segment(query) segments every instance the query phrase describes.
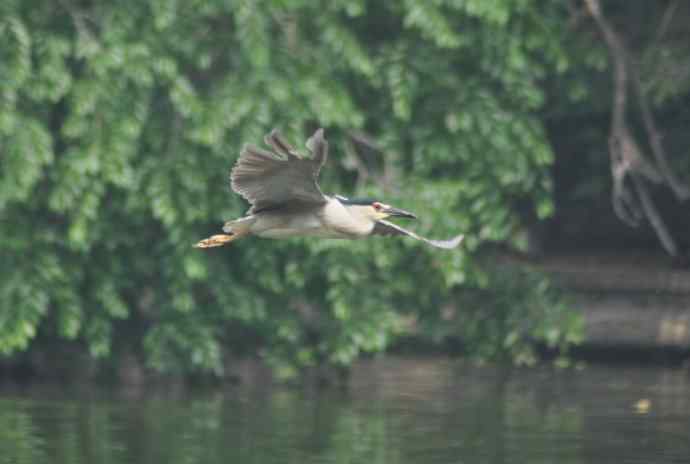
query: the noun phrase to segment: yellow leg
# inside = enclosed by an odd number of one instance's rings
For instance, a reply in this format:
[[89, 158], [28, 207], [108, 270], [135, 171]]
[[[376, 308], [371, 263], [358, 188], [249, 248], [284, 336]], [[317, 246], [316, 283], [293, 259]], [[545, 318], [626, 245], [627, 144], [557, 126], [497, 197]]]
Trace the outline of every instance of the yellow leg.
[[208, 248], [217, 247], [229, 244], [232, 241], [240, 237], [240, 234], [218, 234], [202, 240], [195, 244], [194, 247], [199, 248]]

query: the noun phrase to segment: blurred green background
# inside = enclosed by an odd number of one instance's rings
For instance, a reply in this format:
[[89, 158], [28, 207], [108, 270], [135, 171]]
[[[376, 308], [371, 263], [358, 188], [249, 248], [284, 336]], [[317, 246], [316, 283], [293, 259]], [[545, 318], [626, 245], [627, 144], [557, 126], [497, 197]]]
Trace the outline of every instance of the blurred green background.
[[[533, 229], [567, 220], [571, 231], [599, 227], [581, 211], [606, 205], [602, 217], [612, 217], [606, 142], [611, 89], [607, 51], [593, 23], [576, 2], [531, 0], [335, 1], [277, 0], [122, 0], [3, 0], [0, 9], [0, 348], [5, 364], [87, 366], [88, 372], [115, 370], [129, 362], [166, 373], [226, 374], [236, 358], [260, 356], [283, 378], [294, 377], [302, 368], [325, 365], [347, 366], [358, 356], [396, 346], [456, 349], [479, 359], [533, 363], [544, 346], [562, 356], [583, 337], [582, 318], [543, 275], [493, 260], [495, 249], [527, 251]], [[249, 240], [207, 253], [191, 248], [198, 239], [218, 232], [223, 221], [243, 214], [248, 205], [229, 189], [228, 174], [243, 143], [257, 143], [275, 126], [299, 147], [315, 128], [324, 127], [333, 149], [320, 183], [325, 192], [378, 197], [421, 216], [414, 229], [433, 238], [466, 233], [464, 249], [446, 253], [409, 241], [380, 238], [357, 242], [301, 240]], [[681, 26], [654, 41], [669, 2], [605, 2], [607, 14], [628, 36], [660, 125], [670, 130], [674, 167], [690, 168], [683, 136], [689, 119], [688, 32]], [[683, 5], [674, 14], [690, 18]]]

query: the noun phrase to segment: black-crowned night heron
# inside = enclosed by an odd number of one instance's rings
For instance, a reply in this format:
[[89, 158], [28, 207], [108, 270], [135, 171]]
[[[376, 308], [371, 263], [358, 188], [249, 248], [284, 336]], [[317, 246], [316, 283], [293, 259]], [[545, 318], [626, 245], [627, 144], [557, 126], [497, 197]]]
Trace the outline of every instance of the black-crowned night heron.
[[414, 214], [371, 199], [350, 199], [337, 195], [331, 197], [323, 194], [317, 182], [318, 175], [327, 158], [328, 146], [321, 128], [307, 141], [306, 146], [313, 156], [308, 158], [303, 156], [287, 143], [275, 129], [264, 138], [273, 151], [267, 151], [252, 145], [245, 145], [237, 162], [230, 175], [232, 189], [252, 204], [246, 216], [226, 223], [223, 228], [225, 234], [215, 235], [200, 241], [195, 246], [201, 248], [222, 246], [243, 236], [252, 235], [265, 238], [284, 238], [302, 236], [329, 238], [354, 239], [375, 235], [390, 236], [405, 235], [439, 248], [451, 249], [457, 247], [463, 239], [462, 234], [450, 240], [429, 240], [384, 219], [391, 217], [416, 218]]

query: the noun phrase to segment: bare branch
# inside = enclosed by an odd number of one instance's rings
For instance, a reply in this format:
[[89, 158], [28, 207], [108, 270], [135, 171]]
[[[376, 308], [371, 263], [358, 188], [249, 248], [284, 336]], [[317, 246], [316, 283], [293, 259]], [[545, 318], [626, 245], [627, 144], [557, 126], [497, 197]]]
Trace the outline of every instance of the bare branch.
[[663, 38], [666, 33], [671, 22], [674, 16], [677, 9], [679, 2], [676, 0], [669, 4], [664, 13], [661, 20], [654, 40], [654, 44], [658, 44]]
[[643, 181], [634, 173], [631, 176], [641, 202], [643, 209], [662, 245], [669, 255], [676, 257], [678, 256], [678, 248], [656, 208]]
[[610, 51], [614, 66], [614, 97], [613, 104], [612, 125], [614, 130], [624, 125], [624, 121], [627, 102], [626, 96], [628, 84], [627, 60], [626, 58], [627, 54], [623, 44], [608, 22], [603, 16], [598, 0], [584, 0], [586, 5], [599, 28]]
[[690, 198], [690, 189], [681, 182], [670, 167], [668, 163], [666, 154], [662, 144], [662, 137], [657, 129], [653, 116], [644, 93], [638, 73], [634, 71], [634, 77], [633, 81], [637, 96], [637, 100], [640, 107], [643, 123], [647, 132], [654, 157], [662, 175], [679, 200], [685, 200]]
[[357, 171], [356, 189], [357, 191], [363, 188], [370, 176], [369, 170], [367, 169], [366, 165], [359, 157], [356, 149], [352, 140], [347, 140], [345, 147], [347, 157], [342, 161], [346, 168], [353, 169]]
[[[603, 15], [599, 0], [583, 0], [601, 32], [608, 47], [613, 64], [614, 80], [611, 130], [609, 140], [609, 149], [613, 181], [612, 204], [616, 215], [625, 222], [634, 226], [644, 217], [649, 220], [664, 249], [672, 256], [678, 256], [678, 249], [650, 196], [643, 178], [655, 183], [667, 182], [680, 199], [690, 194], [677, 180], [669, 167], [653, 117], [645, 98], [637, 73], [633, 70], [632, 75], [638, 102], [640, 106], [647, 134], [659, 169], [647, 161], [628, 126], [626, 120], [628, 85], [630, 78], [628, 53], [623, 42]], [[626, 177], [630, 177], [641, 206], [639, 207], [634, 194], [625, 184]], [[662, 22], [663, 28], [669, 27]], [[667, 11], [666, 16], [672, 14]], [[663, 35], [663, 30], [658, 32]]]
[[[378, 152], [381, 154], [383, 162], [383, 174], [377, 179], [381, 182], [384, 192], [389, 192], [393, 190], [393, 187], [397, 178], [396, 171], [394, 167], [394, 160], [398, 159], [398, 153], [387, 151], [370, 135], [360, 131], [350, 131], [348, 134], [351, 141], [370, 150]], [[360, 159], [356, 160], [361, 163]]]
[[624, 163], [627, 169], [643, 176], [648, 180], [654, 183], [658, 184], [663, 182], [664, 178], [659, 172], [654, 165], [649, 162], [643, 155], [641, 150], [634, 137], [625, 125], [617, 128], [613, 128], [609, 141], [609, 147], [612, 152], [612, 162]]
[[352, 140], [358, 144], [362, 145], [367, 148], [375, 151], [383, 153], [384, 151], [374, 139], [373, 137], [363, 132], [359, 131], [349, 131], [348, 134]]
[[610, 161], [613, 184], [612, 195], [612, 205], [617, 216], [624, 222], [633, 227], [637, 227], [643, 216], [632, 193], [626, 186], [625, 181], [627, 176], [630, 171], [630, 167], [622, 155], [620, 149], [620, 145], [615, 137], [609, 137], [609, 143]]

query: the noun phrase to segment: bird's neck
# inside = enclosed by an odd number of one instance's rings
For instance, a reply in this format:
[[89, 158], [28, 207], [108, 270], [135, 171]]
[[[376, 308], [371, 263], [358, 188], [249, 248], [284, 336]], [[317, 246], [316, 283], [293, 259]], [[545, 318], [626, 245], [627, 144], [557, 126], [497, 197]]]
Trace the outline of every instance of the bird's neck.
[[324, 213], [323, 218], [328, 227], [341, 233], [353, 237], [369, 235], [373, 229], [374, 223], [368, 216], [365, 206], [355, 205], [343, 205], [337, 200], [331, 200], [324, 208]]

